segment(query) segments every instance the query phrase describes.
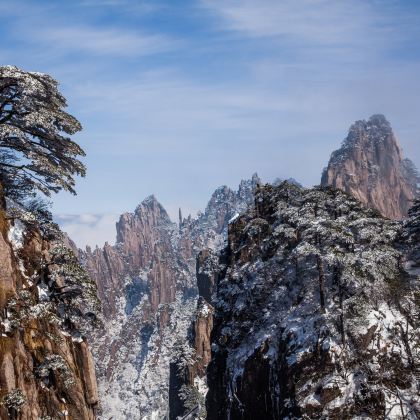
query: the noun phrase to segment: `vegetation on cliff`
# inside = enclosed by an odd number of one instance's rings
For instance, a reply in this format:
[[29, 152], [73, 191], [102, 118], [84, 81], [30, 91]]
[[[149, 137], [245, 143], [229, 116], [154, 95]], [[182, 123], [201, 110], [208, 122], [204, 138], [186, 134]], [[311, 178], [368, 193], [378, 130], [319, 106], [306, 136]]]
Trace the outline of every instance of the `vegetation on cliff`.
[[66, 101], [57, 89], [57, 82], [48, 75], [26, 72], [11, 66], [0, 67], [0, 315], [0, 417], [21, 420], [66, 418], [94, 420], [98, 398], [93, 360], [87, 345], [86, 330], [98, 322], [99, 304], [94, 283], [80, 264], [66, 237], [52, 220], [48, 207], [38, 193], [48, 196], [63, 189], [74, 193], [74, 175], [84, 175], [84, 165], [76, 158], [84, 153], [66, 134], [73, 134], [81, 128], [77, 120], [63, 111]]
[[212, 359], [208, 371], [209, 393], [207, 398], [208, 418], [250, 419], [263, 414], [268, 418], [352, 418], [359, 415], [374, 418], [416, 418], [419, 413], [418, 391], [415, 373], [419, 366], [418, 316], [419, 290], [418, 261], [413, 260], [418, 237], [418, 203], [412, 208], [408, 222], [396, 222], [385, 219], [377, 211], [363, 207], [357, 200], [341, 191], [322, 187], [307, 190], [285, 183], [277, 187], [264, 186], [257, 192], [255, 210], [247, 212], [230, 225], [227, 253], [227, 267], [217, 283], [214, 300], [215, 314], [212, 336]]

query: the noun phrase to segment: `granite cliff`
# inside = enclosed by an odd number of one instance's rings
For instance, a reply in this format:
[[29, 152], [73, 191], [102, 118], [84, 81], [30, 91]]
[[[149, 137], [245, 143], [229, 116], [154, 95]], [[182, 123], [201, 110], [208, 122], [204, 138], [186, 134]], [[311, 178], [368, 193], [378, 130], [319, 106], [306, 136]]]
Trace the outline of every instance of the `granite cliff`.
[[56, 226], [48, 220], [43, 221], [35, 214], [14, 206], [12, 201], [7, 204], [0, 191], [0, 335], [0, 419], [40, 420], [61, 418], [95, 420], [98, 397], [94, 365], [86, 337], [85, 329], [95, 318], [95, 313], [98, 309], [95, 287], [78, 262], [77, 258], [65, 244], [64, 238]]
[[414, 198], [419, 197], [420, 187], [420, 177], [414, 164], [408, 159], [404, 159], [401, 148], [389, 122], [381, 115], [374, 115], [367, 120], [356, 121], [351, 127], [347, 136], [340, 148], [332, 153], [329, 163], [322, 176], [321, 185], [342, 189], [355, 197], [365, 204], [377, 209], [385, 216], [392, 219], [400, 219], [406, 216]]
[[[419, 193], [419, 175], [413, 163], [407, 159], [403, 159], [400, 147], [390, 125], [382, 115], [375, 115], [367, 121], [358, 121], [351, 128], [348, 136], [341, 149], [333, 153], [328, 167], [323, 174], [322, 183], [348, 192], [368, 206], [375, 208], [392, 218], [401, 218], [407, 216], [409, 207], [413, 204], [413, 200]], [[197, 378], [206, 379], [207, 367], [212, 358], [211, 348], [218, 348], [214, 337], [221, 322], [217, 305], [218, 301], [219, 286], [234, 268], [231, 258], [231, 250], [229, 246], [219, 253], [207, 248], [197, 255], [197, 284], [200, 296], [195, 319], [191, 326], [190, 344], [194, 349], [190, 363], [184, 363], [182, 359], [175, 369], [178, 379], [173, 381], [170, 399], [174, 408], [171, 412], [173, 420], [178, 415], [185, 415], [189, 418], [205, 418], [204, 400], [197, 397], [197, 388], [201, 388]], [[267, 403], [267, 398], [274, 398], [270, 390], [264, 396], [264, 408], [252, 400], [252, 394], [247, 407], [238, 402], [243, 418], [252, 418], [262, 413], [268, 418], [282, 418], [271, 403]], [[227, 395], [223, 393], [218, 401], [211, 400], [221, 387], [221, 382], [210, 382], [216, 360], [210, 369], [209, 418], [226, 418], [232, 415], [231, 409], [218, 411]], [[248, 366], [249, 382], [248, 392], [252, 393], [252, 387], [262, 385], [264, 374], [271, 375], [271, 386], [282, 386], [278, 372], [275, 380], [273, 371], [268, 371], [267, 366], [258, 364]], [[251, 305], [245, 304], [240, 318], [247, 324], [256, 318], [268, 315], [254, 310]], [[263, 229], [258, 235], [267, 236], [268, 224], [262, 219], [257, 217], [255, 229]], [[269, 279], [267, 274], [267, 285], [262, 279], [257, 288], [270, 291]], [[276, 188], [266, 187], [265, 200], [269, 194], [277, 195]], [[253, 261], [254, 256], [245, 256], [240, 263], [246, 265]], [[180, 404], [176, 397], [181, 393], [185, 396], [186, 404]], [[294, 180], [288, 180], [289, 187], [303, 187]], [[286, 186], [280, 179], [273, 182], [273, 187]], [[260, 263], [264, 271], [268, 264], [265, 256]], [[233, 292], [228, 301], [232, 304], [238, 298]], [[257, 209], [262, 198], [260, 193], [254, 208]], [[234, 334], [238, 333], [236, 326], [227, 328]], [[239, 247], [242, 255], [246, 248], [245, 244]], [[225, 323], [233, 315], [229, 313], [224, 319]], [[264, 373], [261, 378], [257, 374], [260, 370]], [[233, 229], [236, 222], [233, 218], [231, 228]], [[220, 379], [222, 374], [219, 370], [216, 375]], [[301, 415], [312, 416], [303, 411]], [[211, 337], [214, 324], [216, 330]], [[229, 235], [230, 243], [235, 240]], [[244, 273], [249, 277], [255, 274]], [[228, 386], [236, 387], [235, 383]], [[230, 373], [223, 372], [225, 376]], [[297, 214], [301, 211], [296, 209]], [[228, 349], [227, 354], [232, 350]]]

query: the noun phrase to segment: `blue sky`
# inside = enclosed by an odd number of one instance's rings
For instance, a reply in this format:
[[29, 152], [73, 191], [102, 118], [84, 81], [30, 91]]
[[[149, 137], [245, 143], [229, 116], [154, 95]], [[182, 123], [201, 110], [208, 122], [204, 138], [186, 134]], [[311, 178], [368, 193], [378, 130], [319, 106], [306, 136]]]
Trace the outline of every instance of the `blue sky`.
[[222, 183], [233, 187], [256, 171], [266, 182], [278, 177], [294, 177], [305, 185], [316, 184], [332, 150], [337, 148], [354, 120], [367, 118], [374, 113], [384, 113], [392, 124], [407, 155], [420, 167], [420, 5], [419, 1], [357, 0], [266, 0], [128, 1], [124, 0], [18, 1], [0, 3], [1, 64], [14, 64], [26, 70], [47, 72], [60, 81], [62, 91], [68, 100], [70, 112], [80, 120], [85, 129], [75, 137], [86, 151], [87, 177], [78, 182], [78, 196], [60, 194], [54, 198], [53, 210], [65, 228], [80, 246], [115, 240], [114, 222], [120, 213], [133, 210], [142, 199], [153, 192], [173, 217], [180, 205], [186, 214], [203, 208], [213, 190]]

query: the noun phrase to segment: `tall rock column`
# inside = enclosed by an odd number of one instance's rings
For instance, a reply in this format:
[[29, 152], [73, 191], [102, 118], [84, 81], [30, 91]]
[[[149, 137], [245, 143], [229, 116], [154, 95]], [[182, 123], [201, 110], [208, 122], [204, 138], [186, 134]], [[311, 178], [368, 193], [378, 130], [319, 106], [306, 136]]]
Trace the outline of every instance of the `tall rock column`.
[[380, 211], [382, 215], [392, 219], [401, 219], [406, 217], [413, 200], [419, 193], [420, 178], [414, 164], [408, 159], [403, 159], [402, 150], [389, 122], [381, 115], [374, 115], [367, 121], [363, 120], [355, 122], [350, 128], [349, 132], [340, 149], [333, 152], [327, 167], [322, 176], [321, 185], [338, 188], [354, 196], [363, 203]]

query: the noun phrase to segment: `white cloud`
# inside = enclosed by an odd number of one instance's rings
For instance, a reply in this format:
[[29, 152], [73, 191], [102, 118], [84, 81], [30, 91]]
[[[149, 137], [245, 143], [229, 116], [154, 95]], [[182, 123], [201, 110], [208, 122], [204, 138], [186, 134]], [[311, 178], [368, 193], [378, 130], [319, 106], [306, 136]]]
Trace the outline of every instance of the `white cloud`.
[[118, 215], [114, 214], [63, 214], [55, 215], [54, 219], [76, 244], [80, 248], [84, 249], [86, 245], [93, 247], [97, 246], [102, 246], [106, 242], [113, 244], [115, 240], [116, 234], [115, 224], [118, 219]]
[[418, 26], [414, 16], [410, 19], [395, 12], [392, 1], [381, 2], [373, 0], [369, 1], [361, 0], [346, 1], [326, 0], [220, 0], [200, 0], [201, 7], [209, 11], [216, 17], [219, 28], [235, 32], [243, 36], [258, 38], [272, 38], [281, 43], [285, 53], [298, 49], [310, 52], [316, 51], [321, 48], [328, 48], [337, 55], [356, 54], [363, 50], [373, 53], [377, 50], [387, 49], [390, 45], [407, 38], [407, 29]]
[[[309, 1], [305, 0], [297, 2], [293, 0], [278, 1], [272, 0], [247, 0], [243, 1], [229, 0], [202, 0], [203, 6], [216, 13], [222, 18], [226, 27], [231, 30], [243, 32], [253, 36], [263, 37], [268, 36], [290, 36], [331, 43], [340, 35], [346, 32], [348, 25], [342, 26], [337, 25], [337, 13], [343, 8], [336, 2], [321, 0]], [[348, 8], [354, 7], [354, 2], [349, 3]], [[349, 17], [356, 15], [353, 11]]]
[[[390, 5], [399, 3], [393, 0], [355, 0], [344, 2], [329, 0], [202, 0], [180, 11], [167, 1], [159, 18], [149, 15], [124, 21], [130, 1], [106, 0], [106, 7], [100, 8], [101, 0], [85, 0], [80, 22], [60, 11], [60, 6], [33, 4], [31, 9], [7, 10], [7, 34], [13, 37], [13, 42], [5, 42], [1, 52], [4, 59], [28, 69], [49, 72], [60, 81], [73, 113], [82, 121], [85, 129], [77, 139], [87, 151], [88, 177], [78, 184], [78, 198], [58, 196], [56, 212], [88, 213], [75, 219], [62, 217], [80, 245], [100, 243], [115, 237], [114, 220], [107, 229], [92, 213], [103, 211], [121, 213], [136, 206], [140, 198], [154, 192], [168, 204], [171, 216], [176, 220], [177, 204], [195, 209], [204, 206], [212, 190], [221, 183], [233, 184], [257, 170], [266, 179], [294, 176], [307, 185], [318, 182], [321, 170], [329, 155], [339, 144], [354, 119], [367, 118], [373, 113], [384, 113], [395, 126], [408, 155], [418, 162], [419, 150], [418, 134], [419, 60], [415, 49], [419, 36], [411, 36], [411, 43], [399, 48], [401, 41], [419, 31], [415, 13], [390, 13]], [[89, 231], [94, 224], [106, 233], [91, 240]], [[167, 36], [171, 32], [180, 37], [179, 41]], [[118, 18], [109, 18], [110, 9]], [[144, 8], [152, 2], [139, 2]]]
[[141, 56], [161, 53], [173, 49], [179, 42], [161, 34], [149, 34], [136, 31], [110, 28], [104, 28], [81, 26], [67, 26], [63, 27], [37, 27], [31, 37], [31, 41], [47, 43], [51, 48], [68, 53], [73, 51], [84, 52], [99, 55], [132, 56], [138, 57]]
[[54, 60], [71, 53], [115, 57], [140, 57], [157, 54], [173, 50], [181, 45], [181, 41], [160, 32], [149, 31], [114, 23], [98, 24], [92, 17], [97, 17], [108, 8], [116, 8], [118, 13], [140, 16], [162, 9], [160, 5], [147, 2], [134, 3], [127, 0], [116, 1], [112, 0], [101, 1], [97, 0], [87, 0], [73, 3], [74, 10], [81, 14], [75, 20], [71, 8], [68, 16], [64, 15], [59, 4], [44, 4], [24, 1], [6, 5], [0, 4], [1, 15], [8, 18], [10, 22], [9, 34], [32, 46], [30, 50], [30, 55], [41, 61], [49, 56]]

